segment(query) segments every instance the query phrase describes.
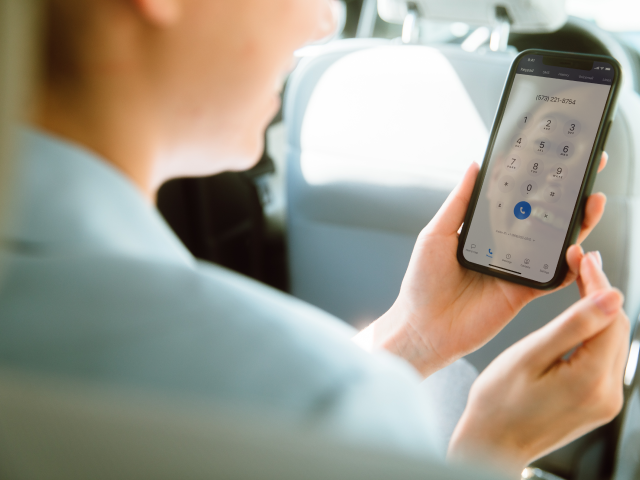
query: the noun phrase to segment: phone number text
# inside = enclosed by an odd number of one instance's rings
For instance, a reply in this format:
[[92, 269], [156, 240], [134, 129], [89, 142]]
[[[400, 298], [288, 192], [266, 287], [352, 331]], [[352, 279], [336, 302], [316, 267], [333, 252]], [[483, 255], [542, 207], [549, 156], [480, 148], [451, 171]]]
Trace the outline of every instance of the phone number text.
[[552, 97], [544, 95], [537, 95], [536, 98], [537, 101], [543, 101], [547, 102], [558, 103], [574, 105], [576, 104], [576, 100], [572, 99], [557, 97]]

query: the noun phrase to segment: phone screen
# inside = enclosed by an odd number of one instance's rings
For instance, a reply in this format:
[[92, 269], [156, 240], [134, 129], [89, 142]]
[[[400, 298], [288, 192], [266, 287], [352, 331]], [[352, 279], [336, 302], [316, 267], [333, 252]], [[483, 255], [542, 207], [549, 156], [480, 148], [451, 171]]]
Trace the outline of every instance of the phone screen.
[[489, 164], [462, 252], [467, 261], [542, 283], [552, 280], [559, 265], [563, 247], [611, 89], [615, 71], [611, 64], [597, 61], [578, 62], [579, 68], [562, 68], [560, 58], [537, 55], [523, 56], [519, 63], [489, 160]]

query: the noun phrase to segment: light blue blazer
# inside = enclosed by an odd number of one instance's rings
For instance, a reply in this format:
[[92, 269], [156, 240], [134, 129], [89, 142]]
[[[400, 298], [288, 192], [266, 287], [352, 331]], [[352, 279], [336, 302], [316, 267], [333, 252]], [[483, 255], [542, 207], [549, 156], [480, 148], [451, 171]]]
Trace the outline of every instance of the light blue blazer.
[[0, 362], [7, 366], [185, 396], [254, 409], [300, 428], [320, 432], [340, 441], [422, 454], [434, 450], [431, 409], [418, 387], [419, 378], [410, 365], [389, 354], [367, 354], [352, 343], [353, 329], [319, 309], [225, 269], [195, 260], [148, 202], [125, 176], [94, 154], [78, 146], [34, 130], [25, 131], [15, 190], [15, 221], [2, 233], [1, 246], [5, 258], [0, 275]]

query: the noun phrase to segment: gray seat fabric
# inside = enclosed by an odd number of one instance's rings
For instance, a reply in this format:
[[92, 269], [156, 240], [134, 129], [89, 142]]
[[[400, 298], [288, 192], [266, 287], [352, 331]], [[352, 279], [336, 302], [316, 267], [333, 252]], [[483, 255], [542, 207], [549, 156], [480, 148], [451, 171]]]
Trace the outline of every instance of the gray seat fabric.
[[[365, 325], [388, 309], [396, 297], [418, 232], [428, 223], [471, 161], [482, 161], [488, 134], [514, 52], [502, 53], [468, 53], [454, 46], [405, 46], [374, 39], [338, 42], [302, 63], [291, 78], [285, 97], [285, 121], [287, 128], [287, 216], [291, 293], [320, 307], [357, 326]], [[640, 156], [640, 100], [635, 92], [625, 88], [608, 142], [609, 166], [598, 179], [595, 188], [606, 193], [609, 201], [604, 219], [586, 243], [584, 248], [601, 250], [607, 275], [627, 296], [626, 310], [635, 319], [639, 310], [640, 254], [635, 247], [640, 236], [639, 175], [636, 164]], [[532, 302], [491, 342], [467, 359], [481, 370], [502, 350], [556, 316], [578, 298], [577, 288], [571, 287]]]
[[464, 411], [471, 387], [478, 375], [477, 370], [467, 361], [460, 359], [447, 367], [433, 374], [424, 381], [420, 386], [437, 414], [434, 418], [436, 430], [436, 435], [441, 453], [445, 455], [454, 430]]

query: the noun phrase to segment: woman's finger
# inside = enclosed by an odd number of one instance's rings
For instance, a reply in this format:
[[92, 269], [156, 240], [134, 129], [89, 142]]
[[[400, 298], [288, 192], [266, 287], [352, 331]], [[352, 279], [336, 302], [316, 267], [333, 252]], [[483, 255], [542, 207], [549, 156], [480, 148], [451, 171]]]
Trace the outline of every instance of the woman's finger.
[[[585, 215], [581, 227], [577, 242], [579, 244], [584, 241], [601, 219], [606, 205], [606, 196], [602, 193], [597, 193], [590, 196], [587, 200], [585, 208]], [[598, 169], [599, 174], [606, 166], [608, 162], [608, 154], [603, 151]]]
[[598, 173], [600, 173], [606, 166], [608, 162], [608, 155], [605, 151], [604, 153], [603, 151], [600, 163], [598, 169]]
[[582, 299], [542, 328], [527, 337], [525, 345], [528, 345], [524, 361], [534, 367], [534, 371], [542, 373], [546, 371], [572, 349], [594, 337], [609, 326], [619, 313], [623, 302], [621, 293], [613, 288], [599, 291]]
[[613, 322], [600, 332], [585, 341], [571, 358], [571, 362], [579, 362], [586, 371], [593, 372], [615, 372], [615, 380], [618, 381], [622, 378], [627, 348], [628, 350], [628, 335], [629, 333], [628, 322], [622, 310], [615, 317]]
[[[569, 270], [565, 279], [559, 288], [564, 288], [576, 279], [582, 296], [584, 296], [581, 280], [579, 276], [579, 266], [584, 253], [582, 249], [578, 247], [588, 236], [599, 222], [603, 216], [606, 204], [606, 196], [602, 193], [597, 193], [590, 196], [587, 200], [585, 207], [585, 214], [577, 240], [576, 245], [570, 247], [567, 252], [567, 259]], [[603, 152], [598, 169], [598, 174], [606, 167], [608, 160], [608, 154]]]
[[606, 203], [606, 196], [602, 193], [596, 193], [588, 197], [585, 208], [585, 213], [580, 232], [576, 243], [579, 244], [583, 242], [599, 222], [604, 212]]
[[433, 218], [426, 228], [430, 233], [447, 236], [456, 234], [464, 220], [474, 186], [479, 170], [479, 165], [474, 162], [467, 170], [460, 184], [453, 190], [437, 213]]

